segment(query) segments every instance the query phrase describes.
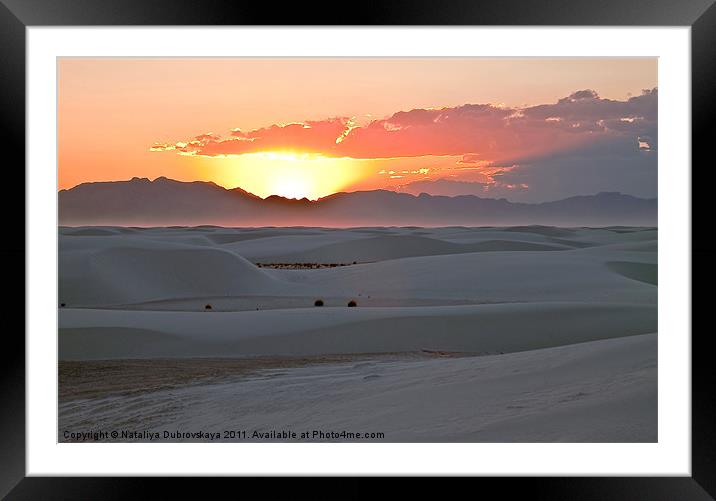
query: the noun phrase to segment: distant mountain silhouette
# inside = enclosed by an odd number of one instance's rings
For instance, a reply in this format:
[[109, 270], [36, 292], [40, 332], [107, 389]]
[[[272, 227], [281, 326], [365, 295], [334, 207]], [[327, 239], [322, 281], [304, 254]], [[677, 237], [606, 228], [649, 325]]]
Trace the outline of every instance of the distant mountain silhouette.
[[565, 226], [657, 225], [657, 200], [639, 198], [618, 193], [600, 193], [595, 195], [570, 197], [562, 200], [535, 204], [513, 203], [503, 199], [482, 198], [472, 195], [451, 197], [422, 194], [418, 196], [383, 190], [338, 193], [313, 201], [288, 199], [274, 195], [264, 199], [238, 188], [226, 189], [211, 182], [182, 182], [160, 177], [153, 181], [136, 177], [128, 181], [85, 183], [58, 193], [60, 225], [184, 226], [207, 225], [236, 226], [443, 226], [500, 226], [534, 224]]

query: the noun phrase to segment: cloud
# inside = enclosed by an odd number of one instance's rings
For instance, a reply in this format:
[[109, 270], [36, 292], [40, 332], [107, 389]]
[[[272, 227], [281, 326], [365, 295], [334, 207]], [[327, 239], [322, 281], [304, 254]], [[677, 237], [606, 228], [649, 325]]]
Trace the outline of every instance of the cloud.
[[596, 133], [596, 137], [607, 135], [628, 135], [635, 138], [642, 137], [655, 149], [658, 113], [658, 89], [643, 90], [641, 95], [632, 97], [625, 101], [601, 99], [594, 90], [584, 90], [576, 92], [565, 98], [561, 99], [555, 104], [535, 106], [522, 110], [524, 123], [533, 126], [542, 123], [548, 123], [553, 127], [577, 133], [591, 132]]
[[153, 151], [163, 151], [174, 150], [179, 154], [215, 157], [231, 155], [237, 155], [267, 151], [289, 151], [312, 152], [330, 155], [331, 150], [335, 147], [337, 137], [343, 134], [350, 123], [350, 118], [330, 118], [322, 121], [311, 121], [266, 127], [245, 132], [238, 129], [233, 129], [228, 137], [224, 138], [210, 133], [199, 135], [188, 141], [182, 141], [172, 144], [155, 143], [149, 150]]
[[560, 199], [566, 196], [594, 194], [602, 191], [627, 193], [639, 197], [652, 198], [657, 196], [658, 186], [657, 152], [651, 149], [639, 148], [633, 137], [606, 137], [582, 147], [534, 158], [525, 158], [511, 169], [496, 173], [493, 177], [496, 183], [512, 185], [526, 184], [530, 189], [506, 196], [511, 200], [516, 201], [534, 202]]
[[419, 157], [457, 158], [454, 170], [446, 177], [428, 179], [419, 180], [409, 172], [390, 172], [392, 178], [412, 190], [424, 189], [435, 194], [487, 194], [517, 201], [534, 201], [559, 198], [574, 194], [590, 194], [600, 191], [620, 191], [639, 196], [656, 196], [657, 165], [658, 89], [644, 89], [640, 95], [623, 100], [602, 99], [595, 90], [581, 89], [552, 103], [518, 108], [489, 104], [467, 104], [455, 107], [414, 109], [409, 111], [400, 111], [381, 119], [359, 120], [354, 117], [336, 117], [323, 120], [280, 124], [246, 131], [235, 129], [224, 136], [208, 133], [174, 143], [156, 143], [149, 148], [153, 151], [173, 151], [179, 154], [213, 157], [270, 151], [316, 154], [328, 157], [349, 157], [359, 159], [385, 159]]
[[479, 153], [488, 159], [492, 150], [501, 143], [513, 144], [513, 132], [506, 126], [511, 110], [499, 108], [488, 104], [475, 105], [469, 104], [458, 107], [439, 109], [420, 109], [407, 112], [399, 112], [385, 119], [373, 121], [366, 126], [353, 129], [340, 144], [340, 155], [356, 158], [383, 158], [439, 155], [458, 155]]
[[539, 105], [527, 108], [523, 112], [526, 118], [537, 118], [560, 117], [573, 122], [586, 121], [598, 122], [599, 120], [616, 119], [627, 117], [641, 117], [656, 121], [658, 90], [654, 89], [642, 91], [640, 96], [632, 97], [625, 101], [612, 100], [600, 98], [594, 90], [586, 90], [578, 91], [560, 100], [555, 104]]
[[481, 158], [480, 155], [476, 154], [464, 154], [466, 155], [462, 155], [462, 157], [458, 162], [458, 163], [463, 164], [471, 164], [480, 162], [484, 162], [484, 159]]
[[248, 131], [233, 129], [228, 137], [221, 138], [210, 133], [172, 144], [155, 144], [150, 148], [154, 151], [174, 150], [181, 154], [212, 156], [237, 155], [262, 151], [297, 151], [339, 157], [351, 157], [360, 159], [452, 155], [463, 155], [463, 162], [483, 161], [503, 162], [515, 157], [537, 156], [581, 146], [606, 136], [632, 136], [637, 149], [639, 140], [650, 149], [656, 149], [657, 107], [657, 89], [645, 90], [641, 95], [622, 101], [600, 98], [594, 90], [579, 90], [555, 103], [522, 108], [512, 108], [486, 104], [470, 104], [447, 108], [400, 111], [384, 119], [373, 120], [362, 126], [357, 126], [350, 117], [342, 117], [272, 126]]
[[343, 134], [350, 122], [350, 118], [341, 117], [328, 119], [321, 121], [310, 121], [280, 125], [273, 125], [269, 127], [243, 132], [235, 128], [231, 133], [232, 138], [222, 141], [212, 141], [200, 153], [211, 155], [212, 151], [222, 152], [222, 148], [228, 148], [232, 151], [250, 150], [248, 152], [282, 150], [293, 150], [317, 153], [327, 153], [335, 147], [337, 138]]

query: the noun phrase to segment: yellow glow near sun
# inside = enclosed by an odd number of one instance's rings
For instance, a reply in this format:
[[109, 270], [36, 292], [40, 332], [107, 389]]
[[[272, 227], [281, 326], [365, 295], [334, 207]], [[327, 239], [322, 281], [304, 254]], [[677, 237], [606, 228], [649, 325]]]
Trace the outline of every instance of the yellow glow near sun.
[[289, 198], [306, 198], [314, 200], [340, 191], [365, 175], [360, 166], [360, 162], [350, 158], [332, 158], [314, 154], [287, 152], [261, 152], [220, 159], [209, 159], [203, 162], [203, 169], [212, 170], [217, 183], [228, 188], [239, 187], [263, 198], [273, 195], [277, 195]]

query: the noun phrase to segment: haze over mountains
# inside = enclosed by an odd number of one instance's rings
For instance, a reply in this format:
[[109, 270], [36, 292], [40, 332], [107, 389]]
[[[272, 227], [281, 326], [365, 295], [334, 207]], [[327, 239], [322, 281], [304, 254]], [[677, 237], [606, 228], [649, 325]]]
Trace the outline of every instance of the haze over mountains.
[[276, 195], [263, 199], [238, 188], [226, 189], [211, 182], [181, 182], [162, 177], [153, 180], [135, 177], [128, 181], [84, 183], [58, 193], [59, 224], [66, 226], [95, 225], [143, 226], [200, 225], [241, 226], [314, 226], [337, 227], [372, 226], [502, 226], [532, 224], [567, 226], [655, 226], [657, 222], [657, 199], [645, 199], [611, 192], [535, 204], [513, 203], [503, 199], [482, 198], [472, 195], [454, 197], [434, 196], [423, 193], [417, 196], [384, 190], [337, 193], [314, 201], [287, 199]]

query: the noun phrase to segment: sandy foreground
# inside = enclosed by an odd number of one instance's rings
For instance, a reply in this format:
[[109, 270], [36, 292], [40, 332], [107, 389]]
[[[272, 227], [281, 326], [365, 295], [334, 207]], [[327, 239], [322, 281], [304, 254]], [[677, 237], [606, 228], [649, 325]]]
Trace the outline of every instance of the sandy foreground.
[[[653, 228], [357, 228], [353, 229], [291, 228], [232, 229], [215, 227], [142, 229], [136, 228], [59, 228], [59, 440], [144, 441], [468, 441], [511, 442], [550, 441], [640, 442], [657, 440], [657, 230]], [[275, 269], [254, 263], [349, 263], [345, 266], [313, 269]], [[97, 431], [119, 431], [119, 437], [86, 434]], [[349, 300], [357, 301], [357, 308], [345, 307]]]

